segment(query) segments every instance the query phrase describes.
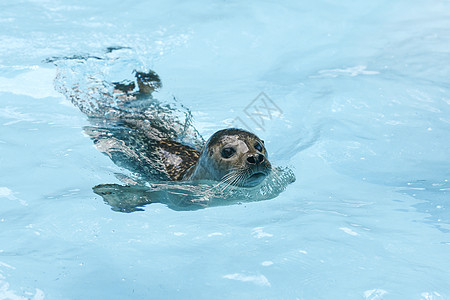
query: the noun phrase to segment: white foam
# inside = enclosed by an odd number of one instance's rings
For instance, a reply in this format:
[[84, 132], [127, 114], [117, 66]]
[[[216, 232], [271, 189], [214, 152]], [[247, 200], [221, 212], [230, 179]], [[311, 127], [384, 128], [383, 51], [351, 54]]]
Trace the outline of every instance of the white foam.
[[0, 197], [8, 198], [8, 200], [10, 196], [11, 198], [12, 192], [9, 188], [5, 187], [0, 187]]
[[375, 300], [382, 299], [383, 295], [387, 294], [387, 291], [386, 291], [382, 289], [371, 289], [373, 290], [368, 290], [364, 292], [364, 295], [365, 299], [371, 300]]
[[45, 295], [43, 291], [39, 289], [36, 289], [34, 295], [32, 294], [34, 293], [28, 293], [27, 297], [17, 295], [15, 291], [10, 289], [10, 284], [1, 280], [0, 281], [0, 299], [17, 300], [41, 300], [45, 299]]
[[16, 269], [16, 268], [10, 265], [3, 262], [0, 262], [0, 266], [3, 267], [9, 268], [10, 269], [14, 269], [12, 270]]
[[443, 299], [441, 295], [437, 292], [423, 292], [425, 293], [421, 293], [421, 296], [424, 298], [422, 299], [428, 300]]
[[372, 71], [366, 70], [368, 66], [361, 65], [357, 65], [357, 66], [341, 69], [329, 69], [318, 71], [319, 75], [314, 76], [310, 76], [313, 78], [330, 77], [334, 78], [340, 76], [347, 76], [354, 77], [360, 75], [376, 75], [380, 73], [377, 71]]
[[215, 232], [207, 235], [209, 236], [207, 237], [217, 236], [221, 236], [224, 234], [219, 232]]
[[339, 229], [350, 235], [354, 236], [358, 236], [359, 234], [355, 232], [351, 229], [346, 227], [343, 227], [339, 228]]
[[223, 278], [240, 281], [243, 282], [250, 282], [260, 286], [271, 286], [271, 285], [267, 278], [263, 275], [250, 275], [250, 276], [238, 273], [233, 273], [235, 274], [230, 274], [223, 276]]
[[258, 239], [266, 237], [273, 237], [273, 234], [267, 233], [263, 231], [263, 227], [257, 227], [253, 229], [253, 233], [254, 237], [258, 238]]
[[10, 200], [19, 202], [21, 205], [26, 206], [29, 204], [25, 201], [16, 197], [11, 189], [10, 189], [6, 187], [0, 187], [0, 198], [6, 198]]

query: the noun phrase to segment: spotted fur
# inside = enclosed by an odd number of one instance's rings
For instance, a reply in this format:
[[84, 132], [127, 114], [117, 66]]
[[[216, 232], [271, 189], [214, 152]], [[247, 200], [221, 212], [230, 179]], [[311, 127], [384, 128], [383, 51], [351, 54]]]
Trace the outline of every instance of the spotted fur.
[[199, 151], [188, 146], [182, 144], [175, 141], [166, 140], [162, 140], [158, 142], [158, 151], [167, 173], [171, 180], [178, 181], [183, 179], [183, 177], [188, 169], [197, 163], [200, 156], [200, 152]]

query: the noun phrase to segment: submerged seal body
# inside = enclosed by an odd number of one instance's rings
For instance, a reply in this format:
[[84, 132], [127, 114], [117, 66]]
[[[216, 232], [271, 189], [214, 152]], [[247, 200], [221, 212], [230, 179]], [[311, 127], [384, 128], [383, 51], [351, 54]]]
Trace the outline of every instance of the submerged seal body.
[[[167, 170], [170, 176], [169, 170], [176, 170], [172, 176], [172, 180], [194, 181], [197, 180], [209, 180], [220, 181], [226, 184], [231, 185], [245, 187], [253, 187], [259, 184], [268, 176], [271, 171], [271, 165], [267, 158], [267, 153], [263, 141], [254, 134], [244, 130], [234, 128], [221, 130], [212, 135], [201, 152], [189, 151], [180, 151], [184, 154], [184, 158], [176, 157], [167, 154], [167, 147], [163, 160]], [[180, 163], [178, 164], [168, 164], [169, 158]]]

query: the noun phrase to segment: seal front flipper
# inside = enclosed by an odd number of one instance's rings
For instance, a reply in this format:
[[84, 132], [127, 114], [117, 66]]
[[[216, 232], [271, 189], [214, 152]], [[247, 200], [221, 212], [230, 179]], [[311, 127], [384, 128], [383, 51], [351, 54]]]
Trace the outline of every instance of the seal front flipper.
[[115, 211], [128, 213], [136, 211], [144, 211], [141, 207], [147, 204], [154, 203], [160, 203], [156, 200], [152, 201], [149, 196], [151, 195], [150, 188], [143, 186], [123, 186], [116, 184], [101, 184], [103, 185], [98, 185], [93, 188], [94, 193], [101, 196], [106, 203], [111, 206], [111, 209]]
[[112, 211], [128, 213], [139, 211], [144, 211], [143, 206], [154, 203], [158, 203], [166, 205], [170, 208], [177, 211], [188, 211], [202, 209], [208, 206], [208, 201], [198, 201], [198, 195], [192, 190], [192, 186], [173, 185], [165, 183], [153, 184], [152, 187], [138, 185], [124, 186], [116, 184], [103, 184], [93, 187], [93, 192], [102, 197], [105, 203], [111, 206]]

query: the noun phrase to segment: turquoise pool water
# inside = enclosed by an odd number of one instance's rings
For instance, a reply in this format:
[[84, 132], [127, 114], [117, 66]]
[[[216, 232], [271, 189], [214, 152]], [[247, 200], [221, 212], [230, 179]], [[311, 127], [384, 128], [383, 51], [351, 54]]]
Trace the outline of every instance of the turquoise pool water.
[[[143, 2], [110, 0], [92, 3], [72, 1], [25, 1], [0, 4], [0, 299], [450, 299], [450, 216], [448, 208], [450, 185], [450, 1], [376, 1], [356, 3], [352, 1], [282, 2], [197, 1], [183, 4], [176, 1]], [[159, 97], [174, 97], [194, 114], [194, 125], [205, 138], [232, 123], [252, 128], [266, 143], [273, 165], [291, 167], [297, 180], [275, 199], [188, 211], [175, 211], [162, 204], [150, 204], [142, 211], [127, 214], [113, 211], [91, 189], [97, 184], [120, 183], [116, 175], [127, 173], [95, 148], [90, 138], [82, 132], [89, 123], [86, 117], [53, 87], [58, 68], [48, 59], [103, 56], [108, 47], [131, 47], [116, 69], [96, 63], [91, 70], [106, 73], [112, 81], [130, 77], [134, 69], [154, 69], [164, 84]]]

